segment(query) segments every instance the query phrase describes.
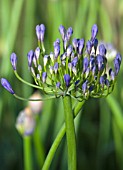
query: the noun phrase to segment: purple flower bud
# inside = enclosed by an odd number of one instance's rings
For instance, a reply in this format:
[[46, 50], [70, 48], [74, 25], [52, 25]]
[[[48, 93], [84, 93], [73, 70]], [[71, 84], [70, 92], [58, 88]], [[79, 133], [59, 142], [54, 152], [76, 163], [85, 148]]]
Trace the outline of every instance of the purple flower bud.
[[103, 57], [101, 55], [97, 55], [96, 61], [97, 59], [98, 70], [100, 71], [102, 67], [103, 63]]
[[65, 34], [64, 42], [63, 46], [64, 44], [64, 46], [65, 51], [68, 45], [68, 39], [66, 35]]
[[57, 82], [56, 85], [57, 88], [60, 88], [61, 84], [60, 82]]
[[115, 74], [113, 70], [111, 68], [109, 71], [109, 75], [112, 81], [113, 80], [114, 82], [115, 78]]
[[95, 50], [95, 54], [97, 49], [98, 44], [98, 40], [95, 38], [93, 42], [94, 48]]
[[117, 53], [115, 59], [118, 60], [119, 64], [121, 64], [122, 58], [120, 54], [121, 53]]
[[40, 65], [38, 65], [38, 70], [40, 74], [42, 71], [42, 66]]
[[87, 57], [86, 56], [83, 60], [83, 72], [85, 73], [88, 67], [89, 63], [89, 61]]
[[78, 46], [78, 41], [75, 37], [72, 41], [73, 46], [76, 51]]
[[50, 54], [50, 58], [53, 63], [54, 61], [54, 53], [52, 51]]
[[46, 82], [47, 74], [48, 73], [44, 72], [42, 74], [42, 82], [45, 83]]
[[64, 26], [60, 25], [59, 30], [60, 33], [62, 37], [62, 40], [66, 39], [65, 38], [66, 30]]
[[40, 48], [38, 46], [35, 50], [35, 56], [38, 61], [40, 54]]
[[106, 77], [102, 76], [100, 78], [100, 83], [103, 87], [105, 83], [105, 78]]
[[83, 50], [84, 46], [84, 39], [80, 39], [79, 41], [78, 39], [78, 54], [81, 55], [82, 55]]
[[82, 85], [82, 90], [84, 94], [85, 94], [85, 93], [87, 90], [87, 85], [88, 81], [86, 80]]
[[114, 62], [115, 74], [117, 75], [120, 69], [120, 64], [118, 60], [118, 59], [115, 58]]
[[60, 45], [60, 39], [56, 39], [56, 40], [53, 44], [54, 46], [59, 45]]
[[70, 75], [69, 74], [65, 74], [64, 76], [64, 80], [66, 84], [67, 87], [69, 87], [71, 79]]
[[69, 45], [67, 49], [67, 56], [69, 57], [71, 54], [73, 50], [73, 49], [72, 45]]
[[95, 23], [92, 27], [91, 32], [91, 40], [93, 41], [95, 38], [98, 32], [98, 28], [96, 24]]
[[41, 30], [40, 25], [37, 25], [36, 28], [36, 34], [39, 41], [40, 39], [40, 34]]
[[30, 50], [27, 55], [28, 59], [28, 66], [31, 67], [34, 55], [34, 51], [32, 50]]
[[1, 84], [6, 90], [12, 94], [16, 94], [15, 93], [12, 88], [9, 82], [7, 82], [9, 81], [4, 78], [1, 78]]
[[44, 24], [40, 24], [42, 25], [37, 25], [36, 28], [36, 33], [38, 40], [39, 40], [43, 42], [44, 40], [45, 28]]
[[72, 63], [68, 63], [68, 67], [71, 72], [72, 69]]
[[41, 42], [45, 41], [44, 40], [45, 28], [44, 24], [41, 24], [40, 27], [41, 28], [40, 37]]
[[50, 57], [48, 55], [44, 55], [43, 62], [44, 60], [44, 65], [45, 67], [48, 61], [48, 57]]
[[90, 56], [90, 60], [89, 64], [90, 66], [90, 70], [92, 70], [92, 68], [93, 68], [95, 64], [95, 60], [94, 56]]
[[14, 53], [12, 53], [10, 57], [10, 59], [13, 69], [16, 70], [17, 60], [17, 55]]
[[77, 71], [76, 67], [75, 68], [73, 65], [72, 70], [75, 75], [77, 75]]
[[73, 64], [71, 65], [75, 67], [78, 61], [78, 57], [75, 57], [72, 61], [71, 63]]
[[108, 79], [105, 80], [105, 84], [108, 88], [110, 85], [110, 83]]
[[73, 32], [73, 31], [72, 27], [69, 27], [67, 30], [66, 34], [68, 39], [69, 41], [71, 36], [72, 36]]
[[53, 74], [54, 68], [53, 66], [50, 66], [50, 70], [51, 76]]
[[57, 73], [58, 69], [59, 66], [57, 62], [54, 64], [54, 68], [55, 74]]
[[99, 44], [99, 54], [102, 56], [106, 55], [106, 49], [104, 45], [105, 44], [101, 44], [100, 46]]
[[61, 60], [65, 60], [67, 56], [67, 52], [64, 53], [60, 56]]
[[92, 69], [92, 75], [94, 76], [96, 72], [96, 66], [94, 65]]
[[91, 41], [87, 41], [86, 46], [87, 53], [90, 54], [92, 49], [92, 45]]
[[55, 58], [56, 60], [59, 55], [60, 53], [60, 46], [59, 45], [55, 45], [54, 48], [54, 52]]

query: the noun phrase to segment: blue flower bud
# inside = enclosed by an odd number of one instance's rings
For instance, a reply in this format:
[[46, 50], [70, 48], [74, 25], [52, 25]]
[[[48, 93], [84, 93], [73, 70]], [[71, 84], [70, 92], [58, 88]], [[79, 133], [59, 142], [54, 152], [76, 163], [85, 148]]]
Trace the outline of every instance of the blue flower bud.
[[97, 49], [98, 44], [98, 40], [95, 38], [93, 42], [94, 50], [95, 48], [95, 54]]
[[69, 45], [67, 49], [67, 55], [69, 58], [71, 54], [73, 50], [73, 49], [72, 45]]
[[72, 61], [71, 63], [73, 64], [71, 65], [75, 67], [78, 61], [78, 57], [76, 56]]
[[48, 73], [44, 72], [42, 74], [42, 82], [45, 83], [46, 82], [47, 74]]
[[89, 61], [87, 57], [86, 56], [83, 60], [83, 72], [85, 73], [88, 67], [89, 63]]
[[60, 39], [56, 39], [56, 40], [53, 44], [54, 46], [59, 45], [60, 45]]
[[117, 75], [120, 69], [120, 64], [118, 60], [118, 59], [115, 58], [114, 62], [115, 74]]
[[75, 68], [73, 65], [72, 70], [75, 75], [77, 75], [77, 71], [76, 67]]
[[64, 44], [64, 46], [65, 51], [68, 45], [68, 39], [66, 35], [65, 34], [64, 42], [63, 46]]
[[35, 56], [38, 61], [40, 54], [40, 48], [38, 46], [35, 50]]
[[121, 53], [117, 53], [115, 59], [118, 60], [119, 64], [121, 64], [122, 58], [120, 54]]
[[105, 84], [108, 88], [110, 85], [110, 83], [108, 79], [105, 80]]
[[96, 24], [95, 23], [92, 27], [91, 32], [91, 40], [93, 41], [95, 38], [98, 32], [98, 28]]
[[88, 81], [86, 80], [82, 85], [82, 90], [84, 94], [86, 93], [87, 89], [87, 85]]
[[65, 38], [66, 30], [64, 26], [62, 25], [60, 25], [59, 30], [60, 33], [62, 37], [62, 40], [66, 39]]
[[27, 55], [28, 59], [28, 66], [31, 67], [34, 55], [34, 51], [32, 50], [30, 50]]
[[109, 75], [112, 81], [113, 80], [114, 82], [115, 78], [115, 74], [113, 70], [111, 68], [109, 71]]
[[56, 75], [58, 70], [58, 66], [59, 66], [57, 62], [54, 64], [54, 69]]
[[90, 70], [92, 70], [92, 68], [93, 68], [95, 64], [95, 60], [94, 56], [90, 56], [90, 60], [89, 64], [90, 66]]
[[60, 82], [57, 82], [56, 85], [57, 88], [60, 88], [61, 84]]
[[78, 46], [78, 41], [75, 37], [72, 41], [73, 46], [76, 51]]
[[54, 61], [54, 53], [52, 51], [50, 54], [50, 58], [53, 63]]
[[72, 69], [72, 63], [68, 63], [68, 67], [71, 72]]
[[100, 71], [102, 67], [103, 63], [103, 59], [102, 55], [97, 55], [96, 62], [97, 60], [98, 70]]
[[4, 78], [1, 78], [1, 84], [6, 90], [12, 94], [16, 94], [15, 93], [12, 88], [9, 82], [7, 82], [9, 81]]
[[90, 54], [92, 49], [92, 45], [91, 41], [87, 41], [86, 46], [87, 53]]
[[37, 25], [36, 28], [36, 33], [38, 40], [40, 40], [40, 36], [41, 30], [40, 25]]
[[78, 39], [78, 54], [81, 55], [82, 55], [83, 50], [84, 46], [84, 39], [80, 39], [79, 41]]
[[51, 76], [53, 74], [54, 68], [53, 66], [50, 66], [50, 70]]
[[59, 55], [60, 53], [60, 46], [59, 45], [55, 45], [54, 48], [54, 52], [55, 58], [56, 60]]
[[44, 40], [45, 28], [44, 24], [41, 24], [40, 27], [41, 28], [40, 37], [41, 42], [45, 41]]
[[106, 77], [102, 76], [100, 78], [100, 83], [103, 87], [105, 83], [105, 78]]
[[42, 71], [42, 66], [40, 65], [38, 65], [38, 70], [40, 74]]
[[67, 34], [67, 39], [70, 40], [71, 35], [72, 37], [73, 31], [72, 27], [70, 27], [67, 29], [66, 36]]
[[67, 87], [69, 87], [71, 79], [70, 75], [69, 74], [65, 74], [64, 76], [64, 80], [66, 84]]
[[43, 62], [44, 60], [44, 67], [45, 67], [48, 61], [48, 57], [50, 57], [48, 55], [44, 55]]
[[61, 60], [65, 60], [67, 56], [67, 52], [64, 53], [60, 56]]
[[106, 55], [106, 49], [104, 45], [105, 44], [101, 44], [100, 46], [99, 44], [99, 54], [102, 56]]
[[12, 53], [10, 57], [10, 59], [13, 69], [16, 70], [17, 60], [17, 55], [14, 53]]

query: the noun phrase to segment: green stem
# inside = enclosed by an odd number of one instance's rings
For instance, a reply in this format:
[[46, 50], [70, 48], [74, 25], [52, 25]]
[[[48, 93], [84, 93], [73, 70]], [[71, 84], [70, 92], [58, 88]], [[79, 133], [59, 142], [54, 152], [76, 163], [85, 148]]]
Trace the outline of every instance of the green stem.
[[68, 157], [68, 170], [76, 170], [76, 139], [75, 134], [74, 119], [72, 109], [71, 97], [70, 96], [66, 96], [63, 98], [64, 112], [65, 119], [66, 133], [67, 141]]
[[32, 170], [32, 165], [31, 152], [31, 137], [29, 136], [25, 136], [23, 137], [24, 147], [24, 170]]
[[[61, 141], [65, 134], [66, 129], [65, 124], [63, 124], [60, 130], [53, 143], [45, 160], [42, 170], [48, 170], [49, 168], [55, 153]], [[78, 103], [74, 109], [73, 108], [74, 112], [74, 116], [75, 118], [80, 111], [85, 101], [81, 101], [83, 102], [78, 102]]]

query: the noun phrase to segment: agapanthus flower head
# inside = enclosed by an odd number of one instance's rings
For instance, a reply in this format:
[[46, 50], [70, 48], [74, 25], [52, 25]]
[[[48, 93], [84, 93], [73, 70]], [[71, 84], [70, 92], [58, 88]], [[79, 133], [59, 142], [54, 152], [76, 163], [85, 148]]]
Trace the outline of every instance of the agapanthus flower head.
[[13, 69], [16, 70], [17, 60], [17, 55], [14, 53], [12, 53], [10, 57], [10, 59]]
[[16, 94], [15, 93], [7, 79], [3, 78], [1, 78], [1, 84], [6, 90], [12, 94]]
[[[86, 42], [83, 38], [74, 38], [71, 43], [70, 39], [73, 33], [73, 30], [70, 26], [67, 30], [63, 25], [60, 25], [59, 29], [62, 39], [62, 44], [58, 37], [53, 44], [54, 51], [52, 52], [46, 53], [44, 49], [44, 43], [39, 41], [44, 41], [45, 26], [42, 24], [36, 26], [36, 34], [38, 38], [38, 42], [38, 46], [35, 51], [31, 50], [27, 53], [28, 59], [29, 70], [31, 73], [37, 86], [47, 94], [53, 95], [54, 97], [58, 97], [67, 95], [71, 95], [74, 99], [81, 100], [86, 100], [89, 96], [94, 97], [105, 97], [113, 91], [115, 82], [117, 77], [120, 70], [121, 63], [122, 59], [120, 53], [115, 53], [114, 62], [114, 68], [109, 69], [112, 61], [108, 62], [109, 59], [106, 52], [107, 51], [106, 46], [103, 42], [98, 46], [98, 40], [96, 37], [98, 32], [98, 28], [96, 24], [93, 25], [91, 31], [91, 35], [90, 39]], [[9, 83], [4, 80], [5, 84], [4, 86], [10, 93], [15, 94], [11, 87]], [[12, 54], [11, 61], [14, 71], [16, 68], [16, 56]], [[86, 48], [83, 47], [86, 43]]]

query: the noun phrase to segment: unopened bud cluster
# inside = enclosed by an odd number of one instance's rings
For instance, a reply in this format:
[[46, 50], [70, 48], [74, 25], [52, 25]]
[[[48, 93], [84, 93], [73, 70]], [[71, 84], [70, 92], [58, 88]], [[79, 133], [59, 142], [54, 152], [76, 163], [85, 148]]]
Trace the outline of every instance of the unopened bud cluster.
[[[73, 33], [73, 29], [70, 27], [66, 30], [64, 26], [60, 25], [59, 30], [61, 37], [61, 41], [57, 38], [53, 44], [53, 50], [48, 55], [45, 51], [44, 42], [45, 30], [45, 26], [42, 24], [36, 26], [36, 33], [38, 40], [38, 47], [34, 50], [30, 50], [27, 55], [28, 61], [28, 66], [31, 73], [37, 86], [38, 86], [47, 94], [52, 94], [58, 97], [68, 95], [70, 95], [75, 98], [80, 99], [88, 99], [89, 96], [94, 97], [102, 97], [106, 96], [111, 93], [114, 87], [115, 81], [120, 69], [121, 61], [122, 60], [121, 56], [118, 52], [112, 62], [113, 69], [109, 66], [108, 60], [107, 51], [103, 43], [98, 46], [98, 40], [96, 37], [98, 32], [98, 28], [96, 24], [92, 25], [90, 41], [89, 39], [86, 43], [83, 38], [80, 39], [76, 38], [70, 39]], [[13, 69], [16, 70], [17, 58], [16, 54], [12, 53], [10, 58]]]

